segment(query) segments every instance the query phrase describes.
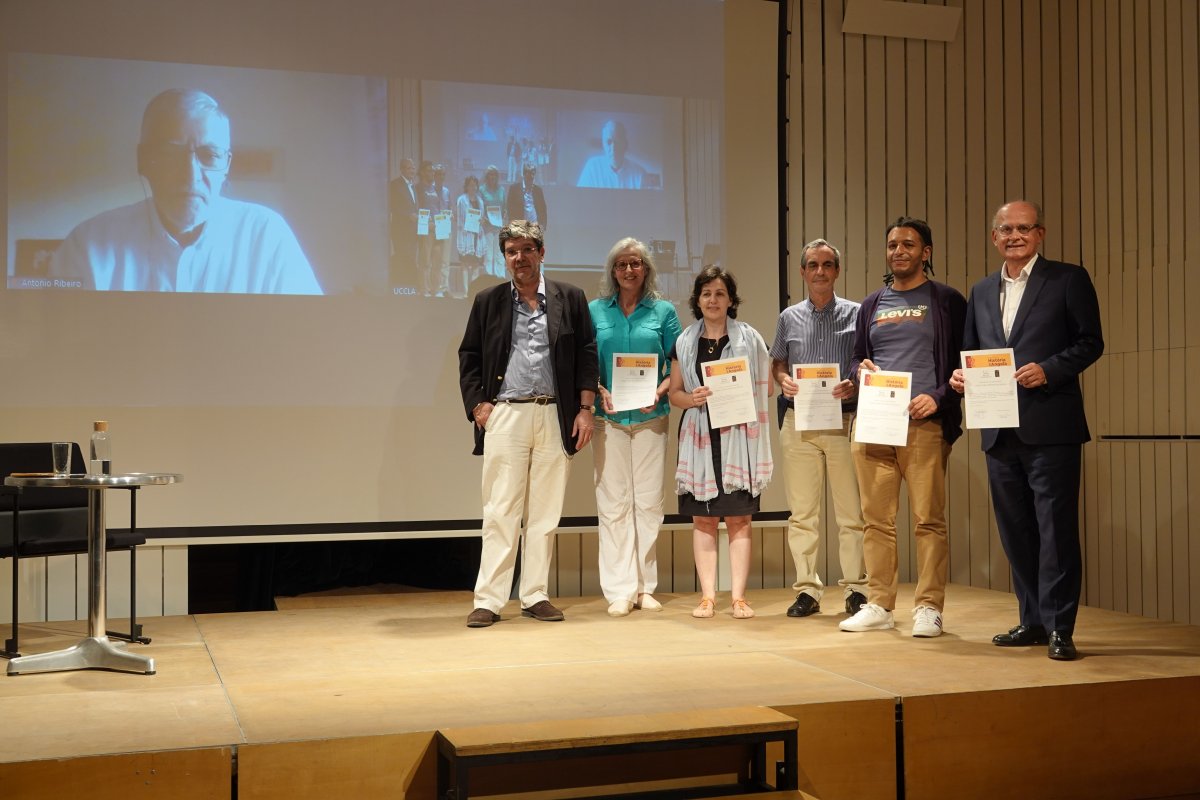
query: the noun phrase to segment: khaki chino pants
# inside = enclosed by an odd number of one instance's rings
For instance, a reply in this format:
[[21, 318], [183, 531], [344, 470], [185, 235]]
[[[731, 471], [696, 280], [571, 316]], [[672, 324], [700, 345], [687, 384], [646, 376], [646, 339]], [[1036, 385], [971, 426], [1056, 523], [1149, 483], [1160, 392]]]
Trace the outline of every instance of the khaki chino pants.
[[892, 611], [896, 604], [898, 577], [896, 520], [901, 479], [907, 484], [910, 508], [913, 518], [918, 574], [913, 607], [925, 605], [943, 611], [948, 571], [948, 540], [945, 513], [945, 474], [951, 445], [944, 440], [939, 419], [910, 420], [906, 447], [853, 443], [852, 448], [862, 502], [864, 522], [864, 556], [868, 579], [867, 601]]
[[788, 409], [784, 416], [780, 437], [787, 500], [789, 508], [788, 543], [796, 569], [793, 591], [805, 593], [820, 601], [825, 588], [817, 570], [818, 552], [821, 537], [818, 524], [827, 481], [831, 493], [834, 515], [838, 528], [839, 555], [842, 577], [838, 582], [847, 597], [851, 591], [866, 592], [863, 546], [864, 526], [857, 479], [849, 438], [853, 413], [843, 413], [843, 427], [839, 430], [795, 430], [794, 410]]

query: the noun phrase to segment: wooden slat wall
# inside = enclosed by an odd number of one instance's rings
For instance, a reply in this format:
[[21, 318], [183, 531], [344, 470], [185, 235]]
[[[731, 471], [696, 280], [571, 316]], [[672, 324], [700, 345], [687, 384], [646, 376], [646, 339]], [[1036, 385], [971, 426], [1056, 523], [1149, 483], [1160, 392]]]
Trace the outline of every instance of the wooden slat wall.
[[[1006, 199], [1025, 197], [1042, 202], [1048, 227], [1045, 255], [1085, 265], [1093, 275], [1101, 303], [1107, 353], [1083, 378], [1087, 414], [1096, 441], [1085, 446], [1081, 505], [1086, 604], [1183, 622], [1200, 623], [1200, 511], [1191, 514], [1189, 500], [1200, 488], [1200, 440], [1200, 398], [1200, 315], [1187, 312], [1200, 306], [1200, 240], [1187, 234], [1200, 229], [1200, 0], [927, 0], [963, 9], [959, 35], [951, 43], [841, 33], [845, 0], [787, 0], [790, 5], [789, 252], [798, 255], [802, 243], [822, 235], [843, 249], [841, 295], [860, 300], [880, 285], [885, 223], [901, 214], [925, 217], [934, 228], [936, 276], [965, 292], [999, 262], [988, 236], [991, 213]], [[1009, 590], [1008, 566], [996, 536], [979, 436], [971, 431], [955, 446], [948, 489], [953, 582]], [[825, 523], [825, 573], [836, 578], [836, 529]], [[901, 579], [914, 576], [908, 543], [902, 543]], [[803, 284], [792, 264], [790, 303], [803, 296]]]

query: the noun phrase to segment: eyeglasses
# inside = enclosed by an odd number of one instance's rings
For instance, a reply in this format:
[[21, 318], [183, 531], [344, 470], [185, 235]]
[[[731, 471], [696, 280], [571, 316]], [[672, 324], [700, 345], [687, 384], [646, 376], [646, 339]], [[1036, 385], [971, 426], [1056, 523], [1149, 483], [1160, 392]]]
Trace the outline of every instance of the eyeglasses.
[[204, 171], [224, 171], [229, 168], [231, 160], [231, 150], [208, 145], [191, 145], [172, 143], [157, 143], [143, 146], [151, 161], [163, 163], [178, 164], [185, 160], [189, 161], [194, 157]]
[[639, 259], [635, 259], [628, 261], [619, 261], [614, 264], [614, 271], [621, 272], [628, 270], [633, 271], [637, 271], [642, 269], [644, 265], [643, 261]]
[[531, 256], [537, 254], [538, 250], [535, 246], [527, 245], [521, 248], [511, 248], [505, 249], [504, 254], [507, 259], [515, 259], [522, 255], [527, 256]]
[[994, 231], [1003, 236], [1011, 236], [1014, 232], [1023, 236], [1027, 235], [1043, 226], [1036, 223], [1034, 224], [1020, 224], [1015, 226], [1006, 224], [994, 227]]

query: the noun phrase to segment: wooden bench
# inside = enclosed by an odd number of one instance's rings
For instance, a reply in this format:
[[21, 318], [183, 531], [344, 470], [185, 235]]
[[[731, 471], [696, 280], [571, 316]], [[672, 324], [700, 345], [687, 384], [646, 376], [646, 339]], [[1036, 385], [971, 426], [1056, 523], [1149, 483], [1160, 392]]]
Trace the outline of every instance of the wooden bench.
[[[506, 792], [546, 790], [550, 779], [558, 789], [626, 783], [635, 772], [638, 780], [666, 779], [676, 777], [665, 764], [661, 774], [654, 774], [663, 753], [734, 748], [735, 760], [740, 759], [739, 780], [724, 793], [735, 794], [772, 789], [795, 790], [797, 777], [797, 719], [765, 707], [731, 708], [443, 729], [438, 733], [438, 798], [462, 800], [472, 796], [472, 772], [483, 768], [570, 760], [574, 763], [595, 759], [601, 762], [602, 781], [579, 768], [548, 778], [546, 769], [524, 785], [515, 785], [510, 773]], [[784, 756], [781, 785], [773, 788], [767, 767], [767, 745], [773, 741], [783, 744]], [[661, 754], [652, 758], [622, 767], [622, 758], [634, 761], [639, 754]], [[714, 796], [711, 785], [697, 795]]]

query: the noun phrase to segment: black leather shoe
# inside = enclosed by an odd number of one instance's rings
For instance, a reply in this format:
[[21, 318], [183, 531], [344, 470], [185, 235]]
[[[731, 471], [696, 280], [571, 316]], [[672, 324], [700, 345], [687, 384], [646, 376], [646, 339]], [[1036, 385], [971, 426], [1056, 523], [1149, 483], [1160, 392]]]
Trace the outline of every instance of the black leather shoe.
[[852, 616], [858, 613], [867, 600], [865, 595], [856, 591], [852, 591], [846, 599], [845, 604], [846, 613]]
[[1048, 655], [1051, 659], [1064, 661], [1075, 660], [1078, 656], [1077, 650], [1073, 643], [1071, 635], [1055, 631], [1050, 633], [1048, 645]]
[[787, 610], [786, 614], [790, 617], [804, 617], [820, 612], [820, 606], [819, 601], [805, 593], [799, 593], [792, 605]]
[[1030, 626], [1018, 625], [1007, 632], [993, 636], [992, 643], [997, 646], [1006, 647], [1029, 646], [1034, 645], [1047, 644], [1048, 638], [1045, 629], [1040, 626]]

